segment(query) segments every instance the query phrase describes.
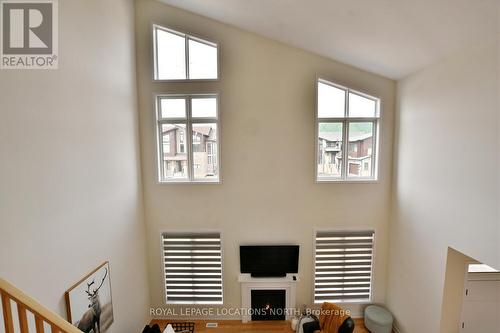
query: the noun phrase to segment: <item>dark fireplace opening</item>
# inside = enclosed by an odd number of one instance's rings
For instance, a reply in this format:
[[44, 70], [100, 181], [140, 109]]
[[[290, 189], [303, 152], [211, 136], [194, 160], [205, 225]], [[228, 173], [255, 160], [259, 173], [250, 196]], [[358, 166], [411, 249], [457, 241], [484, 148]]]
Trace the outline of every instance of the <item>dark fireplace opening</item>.
[[286, 290], [252, 290], [251, 293], [251, 317], [252, 321], [261, 320], [285, 320], [286, 316]]

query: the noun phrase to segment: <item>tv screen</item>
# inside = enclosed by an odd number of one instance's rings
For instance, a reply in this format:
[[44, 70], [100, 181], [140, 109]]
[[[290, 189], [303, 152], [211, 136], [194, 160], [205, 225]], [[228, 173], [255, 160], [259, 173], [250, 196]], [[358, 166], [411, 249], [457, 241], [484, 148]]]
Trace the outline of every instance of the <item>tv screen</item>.
[[253, 246], [240, 246], [240, 269], [241, 273], [249, 273], [253, 276], [258, 277], [273, 277], [284, 276], [288, 273], [298, 273], [299, 247], [298, 245], [273, 245], [271, 246], [259, 245]]

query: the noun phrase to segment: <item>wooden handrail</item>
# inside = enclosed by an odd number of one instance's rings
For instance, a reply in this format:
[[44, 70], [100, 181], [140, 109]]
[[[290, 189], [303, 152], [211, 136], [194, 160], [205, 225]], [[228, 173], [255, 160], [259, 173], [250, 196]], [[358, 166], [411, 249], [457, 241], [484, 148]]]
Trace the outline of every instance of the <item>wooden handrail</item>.
[[0, 292], [2, 300], [3, 316], [5, 331], [7, 333], [13, 333], [14, 331], [12, 313], [11, 300], [18, 304], [17, 305], [20, 328], [20, 333], [28, 333], [28, 330], [26, 316], [26, 311], [32, 312], [35, 317], [36, 331], [38, 333], [43, 333], [44, 331], [43, 322], [48, 323], [51, 327], [52, 332], [77, 333], [82, 333], [81, 331], [63, 318], [17, 288], [6, 280], [0, 278]]

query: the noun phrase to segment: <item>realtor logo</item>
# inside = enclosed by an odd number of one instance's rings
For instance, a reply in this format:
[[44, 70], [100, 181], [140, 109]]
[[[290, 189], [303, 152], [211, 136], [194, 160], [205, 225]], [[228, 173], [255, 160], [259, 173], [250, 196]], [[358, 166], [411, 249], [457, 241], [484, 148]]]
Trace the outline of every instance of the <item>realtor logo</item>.
[[5, 69], [56, 69], [58, 65], [58, 58], [57, 53], [58, 49], [57, 0], [33, 0], [29, 1], [13, 0], [0, 0], [0, 7], [1, 33], [1, 44], [0, 55], [1, 57], [0, 68]]

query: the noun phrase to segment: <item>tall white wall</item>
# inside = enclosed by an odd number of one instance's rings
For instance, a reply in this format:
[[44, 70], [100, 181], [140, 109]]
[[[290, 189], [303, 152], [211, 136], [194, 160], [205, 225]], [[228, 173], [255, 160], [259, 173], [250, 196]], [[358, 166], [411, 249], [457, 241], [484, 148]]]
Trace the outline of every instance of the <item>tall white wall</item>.
[[[376, 249], [374, 283], [374, 302], [385, 302], [389, 214], [391, 181], [393, 114], [395, 85], [393, 81], [232, 27], [155, 1], [141, 0], [137, 2], [137, 50], [142, 161], [148, 241], [149, 274], [152, 303], [156, 306], [164, 305], [164, 286], [162, 269], [160, 236], [162, 231], [185, 230], [222, 230], [224, 255], [224, 306], [240, 307], [240, 286], [237, 280], [239, 272], [239, 244], [292, 243], [301, 245], [297, 304], [311, 304], [313, 295], [313, 234], [315, 229], [376, 229]], [[315, 96], [316, 74], [382, 98], [380, 182], [368, 184], [316, 184], [314, 178], [315, 150]], [[156, 180], [156, 139], [154, 93], [169, 93], [174, 92], [220, 92], [221, 126], [222, 185], [158, 184]], [[204, 83], [152, 83], [151, 22], [219, 41], [221, 77], [218, 82]], [[359, 316], [360, 306], [349, 306]]]
[[127, 0], [76, 0], [72, 1], [59, 1], [59, 37], [60, 61], [58, 70], [0, 70], [0, 276], [10, 281], [65, 317], [64, 293], [66, 289], [106, 259], [110, 261], [115, 320], [110, 332], [138, 332], [147, 320], [149, 303], [146, 266], [145, 241], [139, 161], [134, 44], [134, 3]]
[[[444, 289], [447, 249], [451, 247], [481, 262], [500, 268], [498, 197], [498, 158], [499, 154], [498, 135], [498, 59], [495, 15], [485, 14], [485, 20], [491, 20], [491, 33], [476, 43], [446, 59], [399, 82], [396, 125], [397, 141], [395, 154], [394, 211], [391, 228], [390, 259], [387, 294], [388, 305], [395, 315], [402, 332], [439, 332]], [[496, 6], [490, 9], [496, 13]]]

